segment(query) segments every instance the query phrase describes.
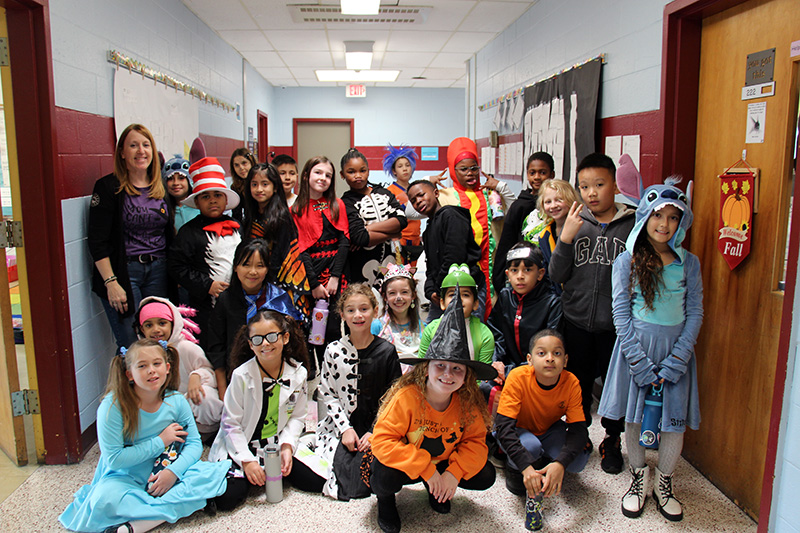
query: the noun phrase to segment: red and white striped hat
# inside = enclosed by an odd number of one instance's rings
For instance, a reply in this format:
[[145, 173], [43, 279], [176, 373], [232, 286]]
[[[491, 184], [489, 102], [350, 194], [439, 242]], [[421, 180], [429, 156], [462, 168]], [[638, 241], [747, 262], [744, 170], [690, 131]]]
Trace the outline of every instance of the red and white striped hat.
[[192, 194], [183, 200], [182, 204], [190, 207], [197, 208], [195, 198], [200, 194], [210, 191], [221, 191], [226, 195], [227, 199], [226, 210], [232, 209], [238, 206], [240, 199], [237, 193], [229, 189], [225, 181], [224, 170], [215, 157], [205, 157], [192, 164], [189, 169], [189, 175], [192, 182]]

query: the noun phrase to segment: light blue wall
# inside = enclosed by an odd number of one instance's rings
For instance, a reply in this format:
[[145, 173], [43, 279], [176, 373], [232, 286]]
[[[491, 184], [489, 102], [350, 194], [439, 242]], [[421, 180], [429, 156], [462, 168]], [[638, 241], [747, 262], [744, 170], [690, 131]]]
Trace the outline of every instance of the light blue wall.
[[[244, 61], [245, 85], [245, 121], [244, 140], [247, 140], [247, 128], [252, 127], [254, 134], [254, 138], [258, 139], [257, 111], [259, 110], [265, 113], [269, 116], [269, 124], [273, 119], [273, 102], [274, 98], [273, 91], [275, 90], [250, 64]], [[268, 143], [275, 144], [272, 140], [271, 134], [268, 130]], [[259, 153], [259, 159], [264, 161], [265, 155]], [[269, 131], [272, 129], [272, 125], [268, 124]]]
[[[582, 61], [604, 53], [606, 62], [603, 67], [600, 112], [602, 118], [659, 109], [663, 9], [667, 1], [661, 0], [540, 0], [499, 36], [478, 52], [475, 58], [475, 77], [469, 81], [475, 93], [476, 107], [515, 89], [529, 85]], [[471, 134], [478, 138], [487, 137], [494, 128], [492, 122], [496, 108], [485, 111], [475, 110], [476, 117], [468, 126]]]
[[388, 142], [421, 145], [446, 145], [455, 138], [464, 135], [464, 115], [465, 89], [416, 89], [368, 87], [366, 98], [345, 98], [345, 87], [329, 88], [274, 88], [273, 111], [270, 117], [270, 145], [289, 146], [293, 144], [292, 118], [353, 118], [355, 122], [355, 144], [361, 146], [382, 146]]

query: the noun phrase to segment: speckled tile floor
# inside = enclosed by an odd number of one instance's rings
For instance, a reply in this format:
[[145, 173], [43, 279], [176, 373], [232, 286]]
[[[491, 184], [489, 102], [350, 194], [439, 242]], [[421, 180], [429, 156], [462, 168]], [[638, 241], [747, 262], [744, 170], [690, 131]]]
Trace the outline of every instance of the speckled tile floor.
[[[756, 524], [688, 463], [681, 459], [675, 475], [675, 492], [684, 504], [685, 520], [673, 524], [662, 518], [650, 497], [643, 514], [638, 520], [624, 518], [619, 509], [621, 496], [627, 489], [630, 480], [627, 474], [612, 476], [601, 471], [596, 449], [583, 473], [575, 475], [567, 474], [562, 494], [545, 502], [545, 531], [588, 532], [671, 532], [682, 531], [705, 532], [755, 532]], [[199, 512], [172, 525], [166, 523], [155, 531], [213, 532], [278, 530], [284, 532], [327, 531], [377, 531], [375, 498], [345, 502], [333, 501], [323, 496], [304, 493], [285, 486], [283, 503], [268, 504], [263, 492], [253, 493], [245, 504], [231, 513], [220, 513], [213, 519]], [[503, 471], [499, 469], [496, 485], [484, 492], [457, 491], [450, 515], [437, 515], [428, 507], [426, 494], [421, 484], [405, 488], [398, 497], [398, 506], [405, 532], [431, 532], [523, 531], [524, 500], [510, 494], [505, 488]], [[56, 519], [80, 486], [91, 481], [100, 451], [95, 445], [79, 465], [39, 467], [22, 485], [0, 504], [0, 531], [63, 531]], [[598, 419], [589, 429], [596, 448], [603, 436]], [[648, 454], [648, 463], [654, 466], [657, 456]]]

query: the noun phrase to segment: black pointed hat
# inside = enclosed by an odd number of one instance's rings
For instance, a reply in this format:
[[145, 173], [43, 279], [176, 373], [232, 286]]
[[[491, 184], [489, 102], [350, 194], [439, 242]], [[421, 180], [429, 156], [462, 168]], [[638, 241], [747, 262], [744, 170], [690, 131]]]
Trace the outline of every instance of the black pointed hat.
[[400, 359], [401, 363], [412, 365], [435, 360], [455, 362], [472, 368], [478, 380], [491, 380], [497, 377], [497, 371], [490, 365], [472, 359], [468, 345], [467, 338], [468, 333], [466, 326], [459, 286], [456, 285], [455, 295], [451, 300], [440, 320], [437, 330], [434, 334], [424, 358], [413, 357]]

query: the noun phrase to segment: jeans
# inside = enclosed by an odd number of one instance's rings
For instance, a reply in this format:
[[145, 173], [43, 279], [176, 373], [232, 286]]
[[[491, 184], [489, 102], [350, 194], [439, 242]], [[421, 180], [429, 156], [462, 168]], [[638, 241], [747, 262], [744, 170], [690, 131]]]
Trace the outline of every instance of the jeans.
[[[554, 423], [544, 434], [538, 437], [528, 430], [521, 428], [515, 428], [521, 443], [536, 461], [543, 456], [553, 460], [558, 457], [564, 445], [566, 438], [566, 423], [560, 419]], [[581, 472], [584, 468], [588, 461], [590, 453], [586, 449], [576, 456], [574, 460], [568, 465], [566, 465], [565, 470], [572, 473]], [[508, 463], [513, 469], [519, 470], [509, 456]]]
[[135, 314], [142, 299], [149, 296], [167, 297], [167, 287], [168, 283], [166, 258], [160, 258], [151, 263], [145, 264], [130, 261], [127, 265], [131, 286], [131, 294], [127, 294], [128, 309], [132, 311], [129, 316], [124, 317], [114, 309], [106, 298], [101, 298], [102, 303], [118, 347], [127, 347], [137, 340], [134, 322]]
[[[379, 499], [392, 496], [401, 490], [402, 486], [424, 481], [420, 478], [411, 479], [405, 472], [382, 464], [378, 459], [374, 457], [371, 468], [370, 486]], [[494, 484], [496, 475], [495, 467], [487, 461], [482, 470], [470, 478], [460, 480], [458, 487], [469, 490], [486, 490]], [[436, 464], [436, 469], [442, 475], [450, 463], [445, 459]]]

